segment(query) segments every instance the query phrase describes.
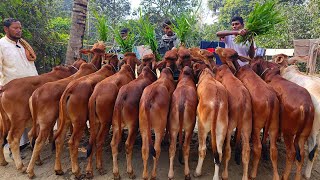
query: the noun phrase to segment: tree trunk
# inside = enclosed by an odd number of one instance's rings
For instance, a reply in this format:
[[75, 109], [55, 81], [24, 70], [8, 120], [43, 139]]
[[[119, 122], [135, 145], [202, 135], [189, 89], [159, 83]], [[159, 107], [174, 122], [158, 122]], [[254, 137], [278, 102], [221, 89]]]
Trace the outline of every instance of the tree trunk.
[[70, 38], [68, 44], [66, 56], [66, 64], [72, 64], [75, 60], [76, 59], [80, 57], [79, 52], [79, 51], [83, 46], [83, 39], [85, 31], [86, 23], [87, 10], [88, 0], [74, 0], [74, 2], [72, 12], [72, 20], [70, 32]]

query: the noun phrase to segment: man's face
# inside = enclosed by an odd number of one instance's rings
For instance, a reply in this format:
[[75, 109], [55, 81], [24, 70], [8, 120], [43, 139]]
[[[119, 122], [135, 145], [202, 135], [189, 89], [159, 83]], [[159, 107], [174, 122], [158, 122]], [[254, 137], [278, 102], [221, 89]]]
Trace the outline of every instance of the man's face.
[[232, 24], [232, 30], [238, 30], [243, 29], [243, 25], [237, 20], [238, 21], [232, 21], [231, 26]]
[[163, 29], [164, 33], [168, 36], [173, 36], [173, 32], [169, 25], [165, 26]]
[[122, 39], [126, 39], [128, 34], [127, 32], [123, 32], [125, 33], [121, 33], [121, 37]]
[[22, 34], [22, 27], [20, 22], [18, 21], [16, 22], [12, 22], [12, 24], [8, 27], [4, 27], [4, 30], [6, 34], [10, 39], [15, 40], [19, 40], [21, 38]]

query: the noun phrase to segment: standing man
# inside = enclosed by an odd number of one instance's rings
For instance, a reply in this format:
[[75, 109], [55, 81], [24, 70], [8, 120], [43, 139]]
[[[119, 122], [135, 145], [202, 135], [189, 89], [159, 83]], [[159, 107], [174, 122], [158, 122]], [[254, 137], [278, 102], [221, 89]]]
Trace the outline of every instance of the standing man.
[[172, 26], [172, 22], [170, 20], [166, 20], [163, 24], [163, 31], [165, 34], [163, 35], [161, 40], [159, 44], [159, 54], [163, 57], [165, 53], [169, 50], [170, 50], [174, 47], [178, 47], [179, 43], [180, 45], [180, 41], [177, 37], [176, 34], [172, 31], [171, 26]]
[[[8, 18], [3, 21], [5, 36], [0, 39], [0, 92], [2, 87], [9, 82], [14, 79], [30, 76], [34, 76], [38, 75], [36, 68], [34, 63], [35, 54], [31, 54], [34, 58], [30, 58], [30, 51], [34, 53], [32, 49], [28, 46], [26, 47], [26, 42], [23, 40], [21, 40], [22, 32], [22, 27], [20, 22], [16, 19], [12, 18]], [[26, 129], [23, 135], [20, 142], [20, 146], [25, 147], [28, 143], [28, 139]], [[27, 47], [27, 53], [26, 55], [26, 50]]]
[[[247, 31], [248, 30], [244, 29], [244, 25], [243, 18], [239, 16], [236, 16], [231, 19], [232, 31], [227, 30], [221, 31], [220, 31], [216, 33], [219, 38], [223, 38], [224, 36], [224, 40], [226, 47], [227, 48], [231, 48], [235, 50], [238, 54], [238, 55], [245, 56], [252, 58], [254, 57], [255, 51], [254, 43], [247, 42], [246, 44], [238, 44], [234, 42], [235, 37], [238, 35], [244, 36], [247, 32]], [[240, 66], [242, 66], [248, 63], [249, 62], [243, 62], [238, 60]]]

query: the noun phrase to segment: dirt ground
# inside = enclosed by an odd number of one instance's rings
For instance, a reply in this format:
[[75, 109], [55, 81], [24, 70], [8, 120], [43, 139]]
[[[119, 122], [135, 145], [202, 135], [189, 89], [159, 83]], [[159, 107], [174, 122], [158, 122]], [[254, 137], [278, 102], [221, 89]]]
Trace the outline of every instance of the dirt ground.
[[[62, 176], [56, 176], [54, 170], [53, 171], [55, 154], [51, 152], [51, 145], [47, 143], [41, 154], [41, 158], [43, 161], [43, 165], [35, 167], [36, 179], [44, 179], [48, 180], [63, 179], [74, 179], [71, 170], [69, 154], [68, 148], [65, 143], [62, 161], [65, 174]], [[113, 179], [112, 168], [112, 158], [110, 145], [111, 136], [109, 136], [104, 149], [104, 167], [106, 171], [106, 174], [101, 176], [96, 170], [94, 173], [94, 179], [100, 180], [105, 179], [109, 180]], [[6, 158], [9, 163], [6, 167], [0, 167], [0, 179], [8, 179], [12, 180], [19, 179], [28, 179], [27, 175], [17, 172], [12, 159], [8, 156], [8, 152], [5, 152]], [[163, 145], [157, 173], [157, 179], [160, 180], [167, 179], [169, 165], [168, 154], [168, 145]], [[192, 179], [207, 180], [212, 179], [214, 170], [213, 157], [209, 147], [205, 160], [201, 177], [197, 178], [192, 177]], [[133, 160], [134, 168], [137, 178], [135, 179], [141, 179], [143, 165], [142, 167], [141, 148], [141, 139], [138, 138], [134, 147]], [[272, 170], [271, 161], [267, 161], [261, 160], [259, 166], [257, 180], [272, 180]], [[197, 135], [194, 134], [191, 146], [190, 157], [190, 165], [191, 173], [193, 173], [196, 167], [198, 158], [198, 152]], [[242, 178], [242, 165], [237, 165], [233, 159], [235, 154], [232, 154], [232, 158], [230, 162], [229, 173], [229, 180], [237, 180]], [[125, 139], [123, 138], [122, 146], [119, 156], [119, 162], [120, 174], [122, 179], [129, 179], [126, 173], [126, 163], [124, 147], [124, 143]], [[285, 166], [285, 150], [283, 142], [279, 142], [278, 145], [279, 154], [278, 163], [279, 168], [278, 169], [281, 176]], [[180, 180], [184, 179], [183, 166], [179, 163], [176, 157], [174, 166], [175, 170], [175, 179]], [[318, 157], [313, 169], [311, 179], [316, 180], [320, 179], [320, 158]], [[82, 172], [85, 173], [86, 159], [86, 152], [84, 148], [79, 148], [80, 167], [82, 168]], [[31, 148], [29, 147], [22, 151], [22, 154], [27, 157], [22, 161], [26, 166], [31, 157]], [[152, 162], [149, 157], [149, 172], [152, 167]], [[83, 140], [81, 144], [85, 147], [87, 140]], [[293, 172], [291, 175], [291, 179], [293, 179]], [[249, 167], [249, 175], [250, 173], [250, 165]]]

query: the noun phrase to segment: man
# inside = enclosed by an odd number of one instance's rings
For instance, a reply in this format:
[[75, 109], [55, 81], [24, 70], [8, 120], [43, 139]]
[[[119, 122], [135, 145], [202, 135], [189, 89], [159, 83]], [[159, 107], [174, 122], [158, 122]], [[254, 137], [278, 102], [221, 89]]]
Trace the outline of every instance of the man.
[[[9, 82], [14, 79], [30, 76], [38, 75], [38, 73], [35, 66], [34, 61], [29, 61], [27, 58], [26, 52], [24, 47], [21, 43], [22, 29], [21, 23], [16, 19], [12, 18], [8, 18], [3, 21], [5, 36], [0, 39], [0, 92], [2, 87]], [[27, 133], [26, 130], [22, 136], [20, 143], [20, 146], [25, 147], [28, 143]]]
[[[235, 50], [238, 54], [242, 56], [246, 56], [252, 58], [254, 57], [255, 51], [254, 43], [251, 43], [251, 45], [248, 41], [246, 44], [238, 44], [234, 42], [235, 37], [238, 35], [244, 36], [247, 32], [247, 31], [248, 30], [244, 29], [244, 25], [243, 18], [239, 16], [236, 16], [231, 19], [232, 31], [227, 30], [221, 31], [220, 31], [216, 33], [219, 38], [224, 38], [224, 43], [225, 41], [226, 48], [231, 48]], [[242, 66], [248, 63], [249, 62], [243, 62], [238, 60], [240, 66]]]
[[180, 41], [177, 37], [176, 34], [172, 31], [171, 26], [172, 26], [172, 22], [170, 20], [166, 20], [163, 24], [163, 31], [165, 34], [163, 35], [161, 40], [159, 44], [159, 54], [163, 57], [165, 53], [169, 50], [170, 50], [174, 47], [178, 47], [179, 43], [180, 45]]

